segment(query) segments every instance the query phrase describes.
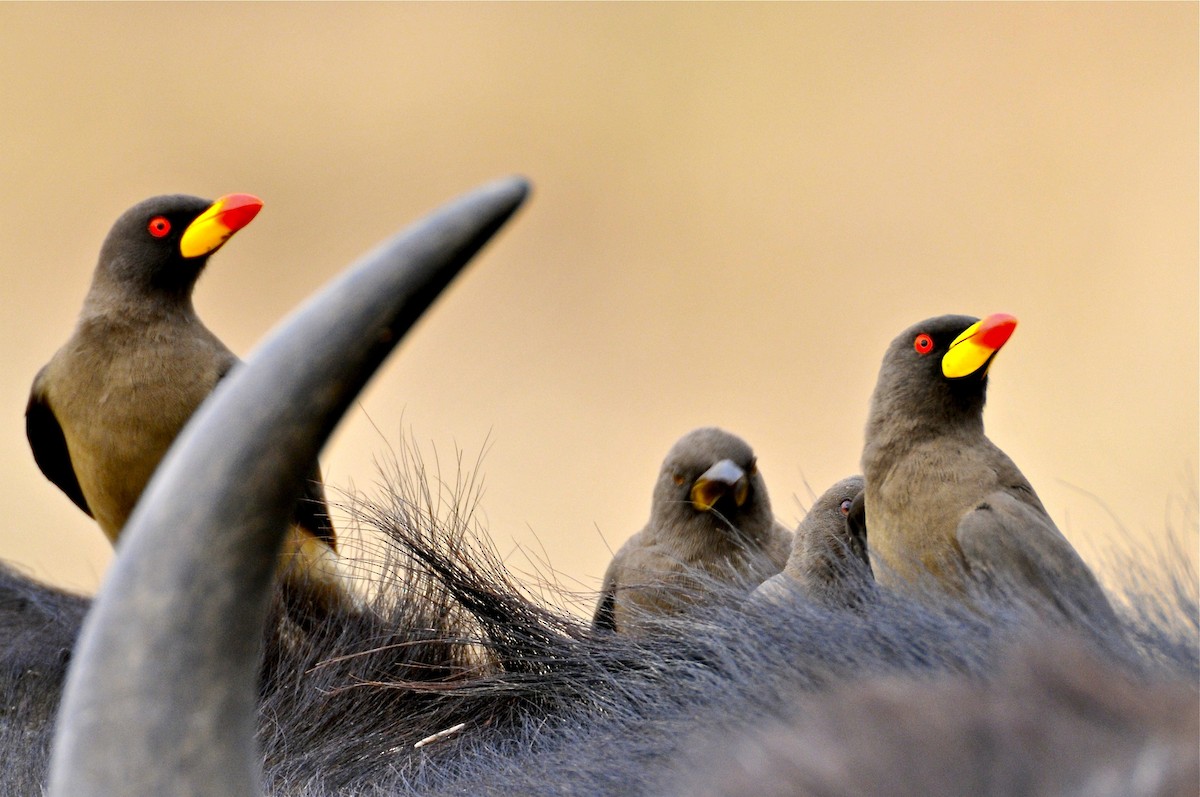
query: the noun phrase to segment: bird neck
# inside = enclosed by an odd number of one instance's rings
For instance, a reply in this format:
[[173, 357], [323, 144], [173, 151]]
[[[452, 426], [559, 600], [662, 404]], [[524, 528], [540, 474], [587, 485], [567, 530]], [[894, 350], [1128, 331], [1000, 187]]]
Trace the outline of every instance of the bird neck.
[[875, 400], [867, 424], [861, 466], [868, 483], [885, 477], [887, 469], [913, 449], [935, 438], [960, 441], [965, 447], [986, 439], [981, 409], [967, 408], [963, 411], [943, 412], [931, 416], [920, 412], [900, 411], [883, 401]]
[[81, 320], [105, 318], [124, 321], [197, 320], [190, 286], [185, 292], [163, 291], [150, 286], [133, 285], [108, 278], [105, 273], [98, 271], [86, 296], [80, 316]]
[[[723, 558], [737, 557], [743, 553], [763, 547], [768, 532], [763, 529], [764, 524], [759, 517], [726, 517], [714, 512], [700, 513], [682, 524], [676, 520], [664, 520], [654, 524], [656, 535], [661, 541], [667, 542], [683, 561], [703, 561], [714, 557]], [[769, 530], [773, 519], [769, 515], [765, 526]]]

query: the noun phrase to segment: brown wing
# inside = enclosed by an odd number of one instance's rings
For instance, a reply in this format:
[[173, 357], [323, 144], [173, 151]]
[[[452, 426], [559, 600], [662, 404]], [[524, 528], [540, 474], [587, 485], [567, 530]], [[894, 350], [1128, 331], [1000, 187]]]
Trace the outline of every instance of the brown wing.
[[65, 493], [80, 509], [90, 516], [94, 517], [81, 488], [74, 470], [64, 433], [51, 407], [40, 388], [39, 384], [43, 371], [35, 379], [25, 413], [27, 438], [36, 463], [45, 476]]
[[1067, 540], [1040, 509], [1041, 505], [1021, 500], [1003, 491], [994, 491], [977, 508], [966, 514], [957, 529], [957, 538], [970, 571], [1020, 599], [1048, 604], [1069, 619], [1084, 618], [1090, 622], [1114, 628], [1118, 620], [1095, 576]]

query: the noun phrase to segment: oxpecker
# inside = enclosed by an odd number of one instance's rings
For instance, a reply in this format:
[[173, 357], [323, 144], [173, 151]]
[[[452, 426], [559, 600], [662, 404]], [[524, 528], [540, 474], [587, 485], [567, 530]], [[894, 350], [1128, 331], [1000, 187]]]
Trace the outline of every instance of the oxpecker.
[[[213, 201], [181, 194], [149, 198], [126, 211], [116, 222], [103, 242], [94, 276], [72, 335], [35, 377], [26, 411], [26, 432], [35, 459], [44, 474], [93, 519], [114, 545], [155, 469], [186, 422], [238, 359], [201, 321], [193, 308], [192, 291], [210, 256], [258, 214], [263, 202], [249, 194], [232, 194]], [[289, 580], [304, 579], [329, 597], [348, 588], [316, 462], [311, 481], [295, 512], [293, 529], [284, 548], [281, 570]]]
[[931, 318], [905, 330], [891, 344], [883, 358], [867, 421], [862, 466], [866, 481], [865, 509], [876, 576], [884, 584], [903, 585], [929, 580], [959, 594], [978, 582], [999, 587], [1016, 597], [1071, 618], [1109, 624], [1117, 620], [1093, 574], [1053, 522], [1033, 488], [1012, 460], [984, 434], [983, 415], [989, 368], [1018, 323], [1012, 315], [994, 314], [983, 319], [954, 315]]
[[813, 504], [795, 533], [791, 551], [784, 570], [763, 583], [753, 593], [753, 600], [777, 600], [797, 589], [811, 600], [830, 606], [853, 607], [859, 605], [871, 587], [871, 568], [869, 559], [863, 505], [864, 479], [856, 475], [841, 480], [824, 492]]
[[649, 523], [618, 550], [606, 572], [592, 626], [626, 633], [638, 627], [640, 619], [676, 612], [702, 596], [705, 584], [724, 583], [752, 588], [782, 570], [791, 547], [792, 533], [775, 519], [753, 449], [739, 437], [717, 428], [701, 428], [688, 433], [673, 446], [663, 463], [654, 489]]

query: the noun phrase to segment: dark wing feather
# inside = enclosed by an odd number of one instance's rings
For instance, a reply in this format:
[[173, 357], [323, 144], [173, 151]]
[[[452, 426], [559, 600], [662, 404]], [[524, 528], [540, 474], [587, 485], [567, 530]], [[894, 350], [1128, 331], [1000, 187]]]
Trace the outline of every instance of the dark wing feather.
[[602, 594], [592, 620], [592, 627], [597, 630], [616, 631], [615, 616], [615, 586], [609, 588]]
[[45, 476], [65, 493], [80, 509], [90, 516], [94, 516], [84, 496], [73, 467], [64, 433], [51, 407], [37, 386], [42, 373], [38, 373], [25, 412], [27, 438], [36, 463]]
[[617, 572], [619, 568], [617, 561], [624, 550], [623, 548], [610, 563], [605, 573], [602, 585], [600, 598], [592, 619], [592, 629], [616, 632], [615, 601], [617, 589]]

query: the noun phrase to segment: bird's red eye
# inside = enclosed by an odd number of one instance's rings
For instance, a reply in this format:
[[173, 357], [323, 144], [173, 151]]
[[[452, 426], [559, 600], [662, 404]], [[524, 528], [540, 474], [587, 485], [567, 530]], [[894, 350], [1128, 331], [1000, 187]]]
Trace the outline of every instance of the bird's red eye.
[[685, 481], [685, 477], [679, 473], [674, 473], [673, 476], [673, 480], [676, 485], [683, 485]]
[[165, 236], [170, 232], [171, 226], [169, 220], [161, 216], [156, 216], [149, 221], [148, 230], [151, 235], [157, 238], [161, 238]]
[[844, 499], [840, 505], [840, 511], [843, 516], [848, 516], [852, 502], [850, 499]]
[[927, 333], [922, 333], [917, 335], [914, 341], [914, 348], [917, 353], [923, 355], [930, 353], [934, 346], [932, 338]]

